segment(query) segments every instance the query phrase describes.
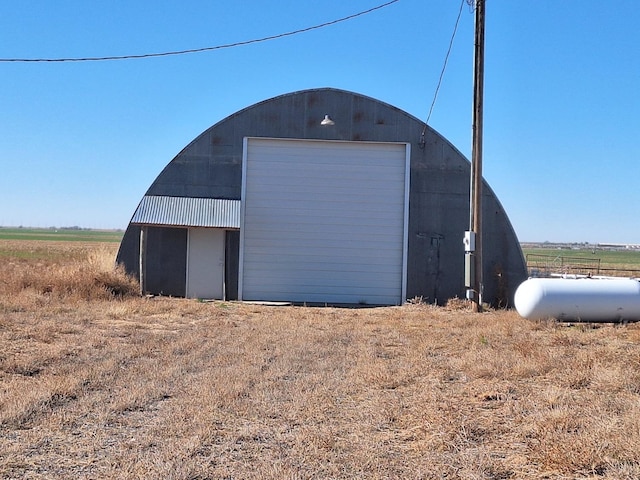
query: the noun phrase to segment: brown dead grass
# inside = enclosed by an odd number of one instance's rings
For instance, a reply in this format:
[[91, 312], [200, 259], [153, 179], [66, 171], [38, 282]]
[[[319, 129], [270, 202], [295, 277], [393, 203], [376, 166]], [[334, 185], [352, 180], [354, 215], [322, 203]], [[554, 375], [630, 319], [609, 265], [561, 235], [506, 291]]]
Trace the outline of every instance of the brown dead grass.
[[140, 289], [134, 279], [128, 278], [120, 268], [114, 268], [114, 258], [117, 247], [112, 244], [97, 244], [74, 242], [0, 241], [0, 264], [2, 268], [2, 276], [0, 280], [0, 309], [30, 308], [35, 305], [41, 306], [53, 302], [63, 302], [68, 305], [73, 302], [95, 300], [109, 300], [115, 297], [136, 296]]
[[[525, 321], [509, 310], [473, 314], [460, 301], [445, 309], [419, 304], [385, 308], [359, 309], [284, 307], [115, 295], [94, 282], [99, 273], [125, 280], [110, 268], [115, 251], [104, 246], [70, 254], [20, 261], [8, 254], [0, 258], [4, 281], [0, 286], [0, 478], [275, 478], [455, 478], [466, 479], [577, 478], [640, 479], [640, 325], [572, 325]], [[33, 277], [34, 261], [43, 277], [40, 282], [16, 280]], [[87, 254], [99, 257], [90, 269]]]

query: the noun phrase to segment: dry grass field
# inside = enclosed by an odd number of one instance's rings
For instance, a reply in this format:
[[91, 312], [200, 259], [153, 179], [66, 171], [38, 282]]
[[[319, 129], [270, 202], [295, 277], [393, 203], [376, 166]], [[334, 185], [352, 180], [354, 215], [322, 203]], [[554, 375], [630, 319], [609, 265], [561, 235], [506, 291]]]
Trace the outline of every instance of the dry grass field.
[[635, 479], [640, 478], [640, 325], [570, 325], [522, 320], [513, 310], [471, 314], [460, 301], [446, 307], [412, 304], [401, 307], [358, 309], [280, 307], [135, 296], [136, 284], [112, 268], [116, 244], [0, 241], [0, 478], [68, 479], [328, 479], [332, 478], [405, 479]]

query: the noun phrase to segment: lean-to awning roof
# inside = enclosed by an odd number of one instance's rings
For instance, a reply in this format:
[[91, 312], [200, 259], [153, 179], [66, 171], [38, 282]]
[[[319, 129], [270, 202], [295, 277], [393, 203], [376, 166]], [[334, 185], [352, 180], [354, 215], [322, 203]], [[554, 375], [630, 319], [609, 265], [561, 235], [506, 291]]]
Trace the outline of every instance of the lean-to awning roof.
[[235, 200], [204, 198], [157, 196], [144, 196], [140, 204], [136, 210], [131, 221], [132, 224], [176, 226], [207, 227], [234, 229], [240, 229], [240, 200]]

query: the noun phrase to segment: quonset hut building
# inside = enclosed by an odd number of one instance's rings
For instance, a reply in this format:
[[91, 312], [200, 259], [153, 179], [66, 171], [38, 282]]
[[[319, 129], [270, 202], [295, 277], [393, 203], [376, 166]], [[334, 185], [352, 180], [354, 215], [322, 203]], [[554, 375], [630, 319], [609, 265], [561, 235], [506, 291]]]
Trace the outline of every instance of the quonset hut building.
[[[416, 296], [437, 304], [454, 297], [464, 297], [464, 232], [468, 229], [470, 163], [445, 138], [408, 113], [375, 99], [342, 90], [327, 88], [301, 91], [272, 98], [239, 111], [206, 130], [178, 154], [157, 177], [140, 202], [123, 237], [117, 257], [128, 273], [140, 278], [145, 293], [200, 298], [342, 304], [394, 305]], [[523, 255], [511, 224], [496, 196], [485, 183], [483, 189], [483, 225], [484, 301], [496, 305], [511, 305], [514, 291], [527, 275]]]

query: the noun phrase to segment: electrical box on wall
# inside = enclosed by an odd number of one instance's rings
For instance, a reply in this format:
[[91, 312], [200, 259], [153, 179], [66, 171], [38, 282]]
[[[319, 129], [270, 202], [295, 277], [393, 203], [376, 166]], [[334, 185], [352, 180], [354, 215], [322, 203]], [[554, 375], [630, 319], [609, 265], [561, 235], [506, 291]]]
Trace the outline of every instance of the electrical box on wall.
[[475, 268], [474, 257], [471, 252], [466, 252], [465, 257], [465, 288], [474, 288], [475, 272]]
[[463, 242], [464, 244], [465, 252], [474, 252], [475, 250], [475, 235], [476, 235], [474, 231], [465, 231]]

